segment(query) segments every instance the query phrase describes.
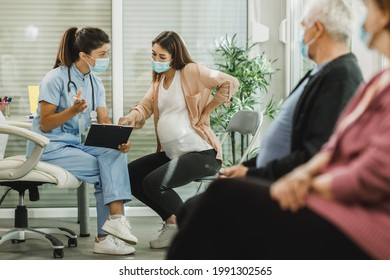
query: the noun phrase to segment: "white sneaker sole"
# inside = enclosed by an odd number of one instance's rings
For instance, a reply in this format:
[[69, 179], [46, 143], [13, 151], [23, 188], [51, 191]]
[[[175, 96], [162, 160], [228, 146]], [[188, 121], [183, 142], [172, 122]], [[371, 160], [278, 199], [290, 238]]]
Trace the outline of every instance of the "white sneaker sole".
[[130, 232], [130, 235], [124, 235], [120, 233], [118, 233], [115, 229], [111, 228], [105, 224], [104, 224], [102, 228], [103, 230], [112, 235], [122, 240], [131, 245], [136, 245], [138, 242], [137, 238], [133, 235]]
[[111, 250], [107, 250], [103, 249], [97, 250], [95, 251], [94, 249], [93, 253], [97, 254], [101, 254], [116, 255], [129, 255], [134, 254], [136, 250], [133, 248], [131, 249], [134, 249], [128, 252], [114, 252]]

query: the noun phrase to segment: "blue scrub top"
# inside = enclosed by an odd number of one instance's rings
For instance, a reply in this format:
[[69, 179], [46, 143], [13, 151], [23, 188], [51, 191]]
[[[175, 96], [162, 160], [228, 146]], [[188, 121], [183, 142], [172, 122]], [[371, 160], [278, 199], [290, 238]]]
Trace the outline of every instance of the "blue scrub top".
[[[38, 104], [37, 114], [32, 123], [32, 131], [36, 132], [49, 138], [50, 142], [46, 148], [44, 153], [58, 149], [64, 146], [80, 144], [80, 135], [79, 126], [80, 118], [84, 118], [84, 126], [89, 128], [91, 121], [89, 115], [91, 111], [101, 107], [106, 107], [105, 96], [105, 89], [100, 79], [91, 73], [84, 75], [72, 64], [70, 71], [71, 80], [78, 87], [76, 89], [72, 83], [70, 83], [70, 92], [68, 92], [68, 68], [65, 66], [61, 66], [48, 72], [43, 79], [40, 85], [39, 106]], [[82, 98], [85, 98], [88, 106], [84, 113], [80, 113], [60, 126], [48, 132], [43, 132], [40, 128], [40, 102], [45, 101], [57, 106], [56, 113], [60, 113], [68, 108], [73, 104], [77, 89], [80, 89], [82, 90]], [[27, 155], [29, 156], [33, 150], [34, 144], [30, 141], [27, 146]], [[91, 79], [93, 84], [95, 104], [95, 108], [92, 108], [92, 92]]]

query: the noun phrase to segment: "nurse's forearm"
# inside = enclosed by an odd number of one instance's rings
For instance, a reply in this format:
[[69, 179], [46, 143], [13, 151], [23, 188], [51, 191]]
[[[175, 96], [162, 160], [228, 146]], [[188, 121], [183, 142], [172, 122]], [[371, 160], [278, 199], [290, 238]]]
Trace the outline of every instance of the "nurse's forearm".
[[106, 107], [100, 107], [98, 108], [97, 108], [98, 122], [101, 123], [110, 124], [112, 123], [108, 115], [108, 112]]
[[46, 115], [41, 115], [40, 125], [40, 129], [44, 132], [48, 132], [60, 126], [77, 115], [79, 112], [73, 108], [71, 107], [59, 113], [57, 113]]

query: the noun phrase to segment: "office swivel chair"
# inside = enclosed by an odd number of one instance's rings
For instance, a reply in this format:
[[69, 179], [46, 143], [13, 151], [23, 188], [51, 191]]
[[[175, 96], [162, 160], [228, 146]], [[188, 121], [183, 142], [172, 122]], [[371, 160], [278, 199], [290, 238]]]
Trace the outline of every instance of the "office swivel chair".
[[[252, 136], [248, 143], [247, 147], [242, 149], [242, 155], [239, 160], [237, 164], [242, 164], [247, 158], [252, 148], [256, 141], [262, 125], [263, 121], [263, 116], [260, 112], [252, 110], [243, 110], [235, 113], [230, 120], [221, 139], [221, 145], [224, 143], [230, 133], [239, 133], [241, 136], [246, 135], [252, 135]], [[197, 195], [201, 190], [203, 184], [211, 183], [217, 176], [217, 174], [212, 176], [208, 176], [194, 180], [195, 182], [199, 183], [196, 193]], [[231, 148], [234, 149], [234, 147]]]
[[16, 190], [19, 194], [19, 203], [16, 208], [15, 213], [15, 227], [5, 232], [0, 228], [0, 245], [10, 240], [14, 243], [22, 242], [28, 239], [37, 239], [42, 240], [49, 244], [52, 248], [54, 258], [63, 258], [64, 254], [63, 250], [64, 246], [62, 242], [51, 234], [60, 234], [68, 237], [68, 247], [77, 247], [77, 235], [71, 230], [64, 228], [32, 228], [28, 227], [28, 216], [27, 209], [24, 203], [25, 193], [28, 189], [30, 201], [35, 201], [39, 199], [38, 186], [45, 184], [52, 184], [59, 188], [76, 188], [80, 186], [81, 182], [69, 172], [58, 166], [40, 161], [42, 155], [45, 147], [49, 142], [47, 138], [24, 128], [14, 126], [6, 123], [2, 114], [0, 112], [0, 135], [1, 147], [5, 147], [8, 140], [8, 135], [13, 135], [35, 142], [35, 148], [29, 160], [24, 155], [12, 156], [3, 158], [0, 151], [0, 187], [7, 187], [9, 188], [3, 196], [2, 201], [9, 190]]

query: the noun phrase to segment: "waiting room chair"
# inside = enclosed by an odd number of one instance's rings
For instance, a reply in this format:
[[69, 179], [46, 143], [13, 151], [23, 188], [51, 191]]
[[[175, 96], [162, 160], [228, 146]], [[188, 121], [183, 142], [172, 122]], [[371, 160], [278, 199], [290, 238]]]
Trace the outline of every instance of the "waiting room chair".
[[50, 184], [54, 185], [58, 188], [78, 188], [81, 183], [78, 179], [66, 170], [61, 167], [55, 165], [40, 161], [44, 149], [49, 142], [48, 138], [24, 128], [19, 127], [6, 123], [2, 114], [0, 112], [0, 146], [5, 147], [8, 141], [8, 135], [14, 135], [24, 139], [33, 141], [35, 144], [35, 148], [29, 160], [23, 155], [4, 157], [0, 152], [0, 187], [9, 187], [3, 198], [9, 190], [16, 190], [19, 194], [19, 203], [16, 208], [15, 213], [14, 229], [0, 229], [0, 245], [10, 240], [14, 243], [22, 242], [28, 239], [37, 239], [42, 240], [49, 244], [52, 248], [54, 258], [63, 258], [64, 254], [63, 250], [64, 246], [62, 242], [52, 234], [58, 234], [65, 235], [68, 239], [68, 247], [77, 247], [77, 235], [71, 230], [64, 228], [32, 228], [28, 227], [28, 213], [24, 197], [27, 190], [29, 191], [29, 197], [30, 201], [34, 201], [39, 200], [38, 186], [45, 184]]
[[[262, 125], [263, 121], [263, 114], [257, 111], [253, 110], [242, 110], [235, 113], [232, 117], [228, 124], [224, 133], [221, 139], [221, 145], [224, 143], [230, 133], [234, 132], [243, 135], [253, 135], [249, 141], [247, 147], [243, 151], [241, 158], [239, 160], [238, 164], [242, 164], [247, 158], [252, 148], [256, 141]], [[199, 183], [196, 193], [197, 195], [201, 190], [202, 184], [207, 184], [213, 181], [217, 176], [217, 174], [201, 178], [194, 180], [195, 182]]]

